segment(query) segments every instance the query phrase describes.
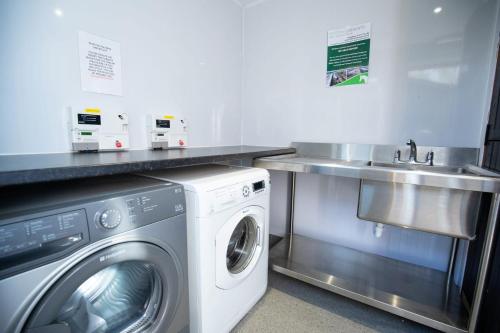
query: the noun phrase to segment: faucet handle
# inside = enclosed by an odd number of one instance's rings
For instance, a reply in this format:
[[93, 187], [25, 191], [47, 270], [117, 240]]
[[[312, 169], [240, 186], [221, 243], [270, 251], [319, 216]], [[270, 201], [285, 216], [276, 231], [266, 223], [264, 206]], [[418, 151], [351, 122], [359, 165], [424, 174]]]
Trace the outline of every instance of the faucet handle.
[[399, 149], [395, 151], [394, 154], [394, 162], [399, 162], [400, 160], [401, 155], [401, 151]]

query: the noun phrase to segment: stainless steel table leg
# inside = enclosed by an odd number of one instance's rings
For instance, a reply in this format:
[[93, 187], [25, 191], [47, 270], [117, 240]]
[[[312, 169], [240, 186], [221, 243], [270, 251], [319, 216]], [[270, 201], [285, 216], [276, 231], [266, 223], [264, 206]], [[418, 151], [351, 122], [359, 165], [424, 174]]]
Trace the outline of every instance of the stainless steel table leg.
[[293, 235], [294, 231], [294, 224], [295, 204], [295, 200], [296, 180], [296, 174], [295, 172], [291, 172], [291, 179], [290, 196], [289, 217], [289, 231], [290, 235]]
[[458, 239], [453, 237], [453, 241], [450, 256], [447, 275], [447, 287], [448, 291], [453, 282], [453, 276], [455, 263], [456, 259], [456, 255], [458, 243]]
[[457, 238], [453, 238], [452, 246], [450, 254], [450, 258], [448, 268], [447, 274], [446, 289], [446, 303], [448, 304], [449, 299], [450, 295], [450, 290], [453, 285], [454, 281], [453, 282], [454, 276], [454, 270], [456, 258], [457, 249], [458, 245], [458, 240]]
[[488, 218], [487, 227], [485, 235], [485, 239], [482, 251], [479, 269], [479, 275], [476, 284], [473, 301], [471, 314], [469, 322], [469, 332], [476, 332], [476, 327], [484, 289], [490, 261], [494, 237], [497, 226], [497, 220], [500, 207], [500, 194], [498, 193], [493, 194], [493, 195]]
[[289, 226], [289, 254], [291, 254], [292, 248], [292, 242], [294, 231], [294, 225], [295, 205], [295, 201], [296, 179], [296, 174], [295, 172], [291, 172], [290, 179], [290, 184], [289, 205], [289, 222], [288, 220]]

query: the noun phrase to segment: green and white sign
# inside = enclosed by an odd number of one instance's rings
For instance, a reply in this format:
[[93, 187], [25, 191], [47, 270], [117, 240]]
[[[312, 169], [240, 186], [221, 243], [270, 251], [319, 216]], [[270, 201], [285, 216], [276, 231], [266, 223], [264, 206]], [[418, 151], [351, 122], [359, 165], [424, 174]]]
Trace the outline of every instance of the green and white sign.
[[370, 48], [371, 23], [366, 23], [358, 25], [345, 27], [341, 29], [332, 30], [328, 31], [327, 62], [327, 77], [326, 75], [327, 86], [342, 86], [360, 84], [366, 83], [368, 79], [368, 72]]

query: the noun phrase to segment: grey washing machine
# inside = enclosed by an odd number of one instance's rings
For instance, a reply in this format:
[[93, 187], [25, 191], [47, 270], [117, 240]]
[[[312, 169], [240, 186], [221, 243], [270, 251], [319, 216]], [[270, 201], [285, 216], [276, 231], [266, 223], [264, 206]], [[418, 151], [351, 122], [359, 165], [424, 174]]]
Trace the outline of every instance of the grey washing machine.
[[57, 333], [158, 332], [189, 332], [185, 198], [182, 185], [130, 175], [123, 175], [0, 189], [0, 332]]

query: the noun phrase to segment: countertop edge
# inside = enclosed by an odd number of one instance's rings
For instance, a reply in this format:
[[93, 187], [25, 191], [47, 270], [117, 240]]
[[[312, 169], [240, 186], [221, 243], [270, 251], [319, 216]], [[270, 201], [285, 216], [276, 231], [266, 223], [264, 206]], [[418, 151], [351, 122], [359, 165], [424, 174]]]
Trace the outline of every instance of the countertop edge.
[[[200, 156], [180, 158], [171, 158], [152, 160], [137, 161], [96, 165], [68, 166], [63, 166], [42, 168], [38, 169], [35, 166], [33, 169], [8, 171], [0, 172], [0, 187], [46, 182], [101, 176], [148, 171], [166, 168], [182, 167], [187, 166], [214, 163], [237, 159], [250, 159], [294, 153], [296, 148], [288, 147], [279, 148], [269, 147], [262, 147], [262, 150], [243, 152], [239, 153], [217, 154], [209, 154], [205, 156]], [[261, 148], [257, 146], [242, 146], [240, 147]]]

